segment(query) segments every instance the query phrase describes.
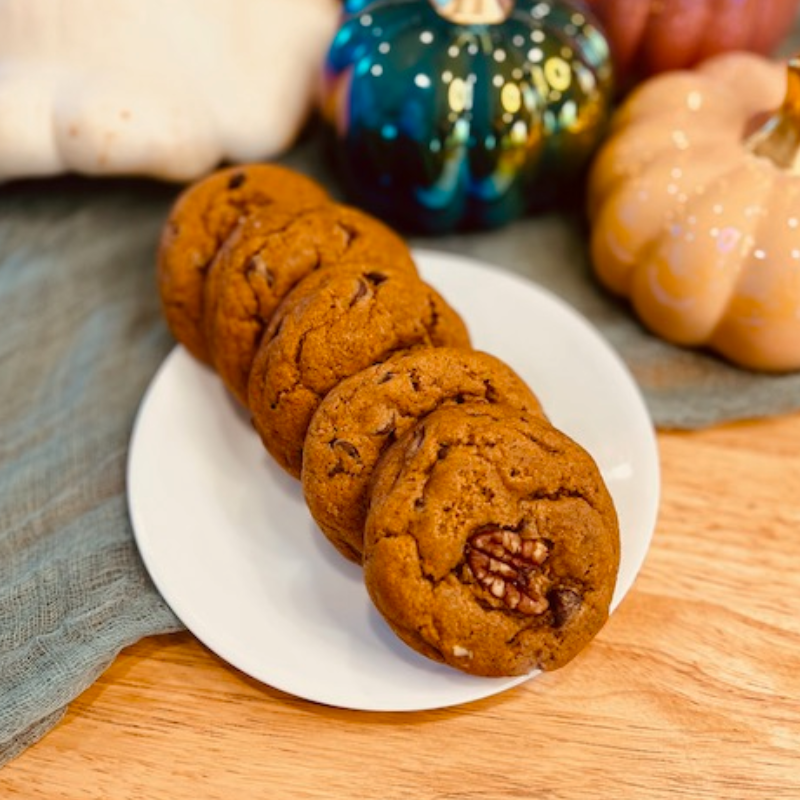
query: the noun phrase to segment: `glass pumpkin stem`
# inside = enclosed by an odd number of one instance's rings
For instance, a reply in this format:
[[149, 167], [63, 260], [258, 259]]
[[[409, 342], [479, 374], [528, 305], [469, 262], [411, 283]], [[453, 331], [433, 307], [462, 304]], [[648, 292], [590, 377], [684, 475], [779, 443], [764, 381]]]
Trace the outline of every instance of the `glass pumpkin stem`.
[[778, 168], [800, 172], [800, 56], [796, 56], [787, 63], [787, 86], [786, 93], [782, 106], [758, 129], [746, 140], [746, 145], [750, 151], [756, 155], [770, 159]]
[[515, 0], [429, 0], [435, 11], [443, 18], [455, 24], [463, 25], [484, 24], [495, 24], [503, 22], [510, 14], [515, 4]]

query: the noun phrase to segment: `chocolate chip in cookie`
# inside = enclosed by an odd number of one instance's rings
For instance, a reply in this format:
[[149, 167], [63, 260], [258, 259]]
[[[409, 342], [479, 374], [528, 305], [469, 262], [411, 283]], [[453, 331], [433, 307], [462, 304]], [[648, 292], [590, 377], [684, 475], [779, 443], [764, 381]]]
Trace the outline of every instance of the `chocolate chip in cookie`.
[[248, 403], [254, 423], [267, 449], [282, 467], [296, 477], [300, 476], [305, 435], [314, 412], [325, 395], [343, 379], [389, 357], [397, 351], [424, 346], [469, 346], [468, 332], [460, 317], [431, 286], [412, 275], [375, 268], [372, 264], [314, 272], [300, 282], [279, 307], [263, 337], [251, 371], [248, 390]]
[[214, 367], [229, 390], [246, 406], [249, 374], [262, 335], [280, 302], [297, 283], [312, 272], [321, 269], [333, 269], [349, 263], [371, 264], [376, 269], [389, 269], [418, 274], [407, 244], [385, 225], [362, 211], [340, 204], [330, 203], [299, 211], [275, 207], [244, 217], [215, 257], [205, 282], [205, 334]]
[[163, 228], [157, 255], [157, 279], [163, 314], [173, 336], [199, 360], [210, 364], [210, 355], [205, 337], [204, 322], [204, 284], [207, 272], [219, 249], [240, 219], [255, 210], [279, 205], [285, 210], [299, 210], [329, 202], [326, 191], [313, 180], [279, 165], [269, 164], [250, 164], [219, 170], [186, 188], [174, 203]]

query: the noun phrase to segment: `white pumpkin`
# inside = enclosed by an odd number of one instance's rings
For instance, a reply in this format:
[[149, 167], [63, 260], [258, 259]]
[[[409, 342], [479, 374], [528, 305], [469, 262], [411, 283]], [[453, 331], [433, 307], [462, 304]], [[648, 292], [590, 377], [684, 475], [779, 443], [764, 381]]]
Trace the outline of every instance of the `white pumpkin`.
[[317, 77], [341, 10], [337, 0], [0, 0], [0, 180], [73, 171], [88, 174], [146, 175], [173, 180], [192, 180], [223, 161], [242, 162], [272, 158], [291, 146], [316, 101]]

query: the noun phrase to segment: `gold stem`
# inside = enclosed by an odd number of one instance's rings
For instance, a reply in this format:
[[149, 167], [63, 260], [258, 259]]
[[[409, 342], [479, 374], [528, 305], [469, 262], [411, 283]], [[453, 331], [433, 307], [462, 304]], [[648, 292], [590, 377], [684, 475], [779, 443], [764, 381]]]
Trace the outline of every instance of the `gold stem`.
[[782, 106], [758, 129], [746, 140], [746, 146], [756, 155], [768, 158], [779, 168], [796, 171], [800, 171], [800, 56], [796, 56], [787, 63], [787, 88]]
[[451, 22], [462, 25], [481, 24], [496, 24], [504, 21], [509, 15], [513, 9], [516, 0], [429, 0], [435, 11], [441, 16]]

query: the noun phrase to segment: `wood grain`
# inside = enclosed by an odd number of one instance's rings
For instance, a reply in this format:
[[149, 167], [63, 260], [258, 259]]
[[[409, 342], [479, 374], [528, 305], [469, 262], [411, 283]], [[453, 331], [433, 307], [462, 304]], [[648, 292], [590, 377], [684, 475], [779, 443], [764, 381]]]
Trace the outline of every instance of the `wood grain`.
[[210, 653], [189, 634], [145, 640], [125, 651], [101, 679], [73, 704], [62, 724], [0, 773], [0, 798], [149, 798], [294, 798], [415, 798], [453, 800], [628, 798], [789, 799], [800, 795], [800, 414], [693, 433], [661, 433], [662, 503], [654, 543], [637, 584], [595, 642], [569, 666], [497, 697], [449, 710], [411, 714], [373, 714], [330, 709], [292, 698], [245, 677]]

